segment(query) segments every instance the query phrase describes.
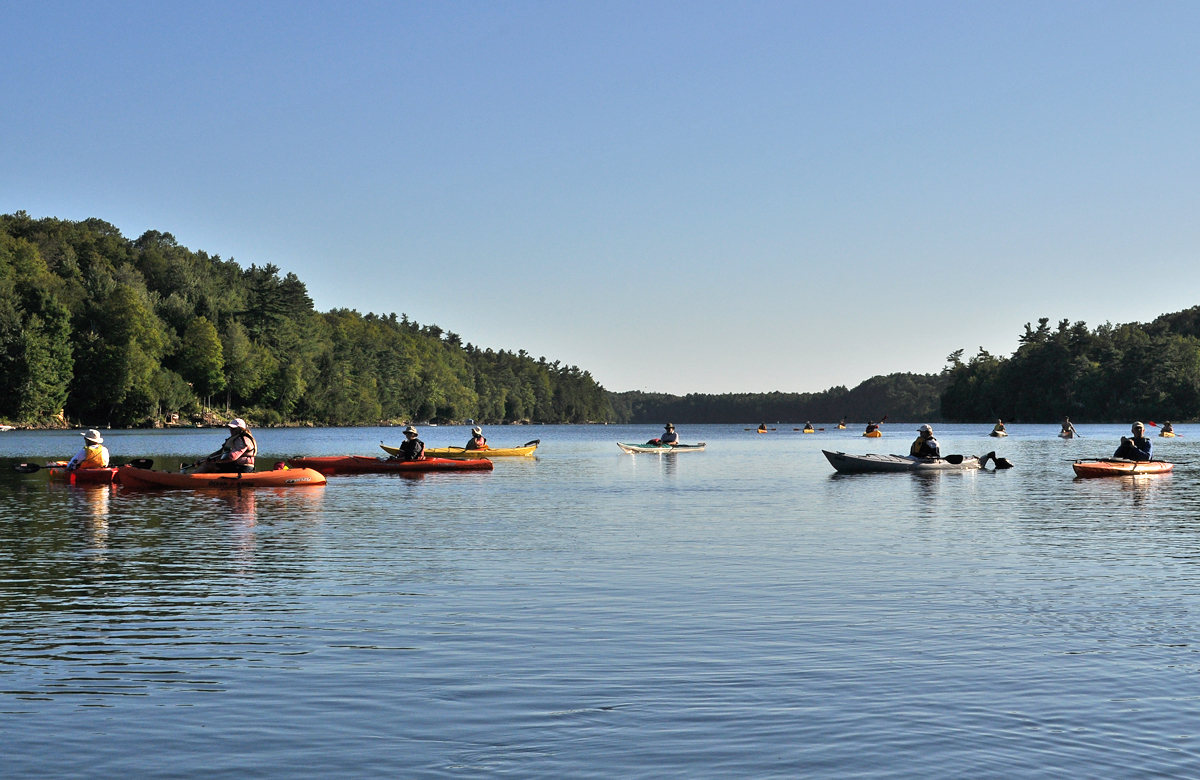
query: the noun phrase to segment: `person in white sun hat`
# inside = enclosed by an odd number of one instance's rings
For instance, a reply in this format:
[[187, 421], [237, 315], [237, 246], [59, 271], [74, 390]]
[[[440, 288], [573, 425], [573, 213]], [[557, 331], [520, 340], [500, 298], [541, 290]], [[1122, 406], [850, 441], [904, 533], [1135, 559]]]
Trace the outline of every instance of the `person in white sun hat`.
[[192, 473], [246, 473], [254, 471], [257, 446], [255, 439], [242, 418], [236, 418], [227, 424], [229, 435], [220, 449], [210, 455], [198, 464]]
[[940, 447], [934, 436], [931, 426], [927, 424], [922, 424], [918, 430], [918, 438], [915, 440], [910, 449], [910, 456], [925, 458], [941, 458]]
[[466, 445], [465, 449], [470, 450], [485, 450], [489, 449], [486, 439], [483, 435], [481, 427], [475, 425], [471, 432], [471, 438]]
[[81, 434], [84, 438], [84, 446], [69, 462], [66, 468], [70, 471], [81, 469], [99, 469], [108, 467], [110, 457], [109, 450], [103, 446], [103, 439], [97, 430], [93, 429]]

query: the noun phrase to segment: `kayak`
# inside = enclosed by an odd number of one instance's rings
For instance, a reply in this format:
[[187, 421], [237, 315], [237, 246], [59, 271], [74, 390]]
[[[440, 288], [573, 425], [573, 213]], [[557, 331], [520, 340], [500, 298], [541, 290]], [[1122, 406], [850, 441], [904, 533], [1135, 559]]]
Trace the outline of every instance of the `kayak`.
[[[425, 453], [426, 457], [468, 459], [482, 459], [496, 457], [513, 457], [532, 456], [539, 445], [541, 440], [535, 440], [519, 447], [490, 449], [484, 450], [468, 450], [462, 447], [426, 448]], [[399, 447], [388, 446], [381, 443], [380, 447], [391, 456], [399, 455]]]
[[854, 473], [923, 472], [977, 470], [982, 468], [979, 457], [966, 455], [958, 464], [945, 459], [930, 459], [911, 456], [885, 455], [851, 455], [841, 452], [823, 451], [831, 465], [840, 473]]
[[989, 435], [993, 437], [1007, 437], [1008, 433], [1004, 431], [997, 431], [993, 430]]
[[1154, 474], [1161, 474], [1171, 472], [1174, 464], [1161, 461], [1136, 461], [1124, 459], [1102, 459], [1091, 461], [1077, 461], [1073, 463], [1073, 469], [1078, 477], [1086, 478]]
[[493, 469], [491, 460], [481, 459], [460, 460], [440, 458], [430, 458], [414, 461], [402, 461], [366, 456], [351, 456], [294, 457], [286, 462], [293, 468], [310, 469], [326, 475], [381, 473], [419, 473], [439, 471], [489, 471]]
[[1170, 438], [1176, 437], [1176, 434], [1173, 432], [1164, 432], [1159, 433], [1159, 437]]
[[882, 432], [878, 430], [874, 431], [866, 432], [862, 434], [863, 437], [874, 438], [882, 438]]
[[1074, 433], [1067, 431], [1062, 431], [1058, 434], [1059, 438], [1070, 439], [1074, 438]]
[[840, 430], [846, 429], [847, 426], [842, 424], [840, 424], [835, 427]]
[[294, 487], [323, 485], [327, 482], [325, 476], [311, 469], [281, 469], [269, 471], [242, 473], [183, 473], [156, 471], [121, 465], [118, 469], [118, 480], [124, 488], [183, 488], [188, 489], [205, 488]]
[[685, 452], [704, 451], [706, 444], [702, 442], [692, 445], [685, 444], [671, 445], [637, 444], [625, 443], [617, 442], [617, 446], [623, 451], [629, 454], [644, 453], [651, 453], [668, 454]]
[[815, 429], [804, 429], [803, 428], [802, 433], [808, 434], [812, 434], [816, 432]]
[[117, 481], [117, 468], [77, 469], [73, 472], [59, 466], [51, 466], [47, 469], [50, 480], [63, 481], [75, 484], [109, 485]]

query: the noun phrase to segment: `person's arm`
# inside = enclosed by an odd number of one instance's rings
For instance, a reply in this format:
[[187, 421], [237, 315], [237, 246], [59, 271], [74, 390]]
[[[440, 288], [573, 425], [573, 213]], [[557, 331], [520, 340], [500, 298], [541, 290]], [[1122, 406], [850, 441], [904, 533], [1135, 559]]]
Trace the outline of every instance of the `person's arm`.
[[222, 449], [223, 457], [232, 461], [236, 461], [245, 455], [249, 451], [250, 447], [248, 440], [244, 436], [239, 438], [231, 444], [228, 450]]
[[75, 470], [87, 457], [86, 448], [79, 451], [67, 464], [67, 469], [71, 471]]
[[1147, 437], [1143, 437], [1144, 447], [1138, 447], [1138, 449], [1145, 453], [1148, 460], [1152, 458], [1153, 442]]

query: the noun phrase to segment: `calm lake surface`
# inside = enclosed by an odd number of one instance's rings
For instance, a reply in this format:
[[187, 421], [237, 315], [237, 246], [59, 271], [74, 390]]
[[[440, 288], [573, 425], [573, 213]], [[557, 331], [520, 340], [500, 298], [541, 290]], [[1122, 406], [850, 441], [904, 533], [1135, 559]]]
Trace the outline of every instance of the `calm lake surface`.
[[[988, 439], [986, 426], [935, 426], [944, 452], [999, 452], [1017, 466], [1003, 472], [836, 476], [819, 450], [905, 453], [917, 426], [887, 424], [884, 440], [862, 439], [858, 430], [758, 435], [737, 426], [679, 426], [682, 441], [707, 441], [707, 453], [624, 456], [614, 441], [646, 441], [661, 429], [646, 426], [494, 427], [485, 431], [496, 447], [542, 439], [536, 460], [498, 459], [492, 473], [335, 477], [323, 488], [229, 492], [142, 492], [65, 486], [10, 470], [16, 460], [68, 457], [80, 446], [78, 432], [0, 433], [0, 775], [5, 777], [206, 778], [544, 777], [1107, 778], [1200, 776], [1197, 623], [1200, 618], [1200, 426], [1180, 426], [1187, 438], [1155, 439], [1157, 455], [1180, 464], [1172, 476], [1074, 480], [1070, 458], [1111, 455], [1125, 426], [1079, 426], [1084, 439], [1061, 441], [1054, 426], [1011, 426], [1007, 440]], [[376, 454], [378, 441], [399, 442], [399, 429], [261, 430], [260, 469], [286, 454]], [[218, 448], [222, 431], [104, 431], [115, 460], [148, 455], [166, 469]], [[423, 428], [427, 445], [463, 444], [467, 428]]]

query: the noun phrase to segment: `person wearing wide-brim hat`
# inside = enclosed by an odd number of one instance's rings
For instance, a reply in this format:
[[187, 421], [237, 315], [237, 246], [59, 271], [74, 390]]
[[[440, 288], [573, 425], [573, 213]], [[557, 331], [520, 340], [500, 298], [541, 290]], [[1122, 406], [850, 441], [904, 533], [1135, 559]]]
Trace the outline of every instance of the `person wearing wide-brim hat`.
[[67, 468], [70, 472], [79, 469], [91, 469], [108, 468], [110, 456], [108, 449], [103, 446], [103, 439], [97, 430], [92, 429], [82, 434], [84, 441], [84, 447], [69, 461]]
[[1112, 457], [1138, 461], [1147, 461], [1152, 460], [1153, 441], [1144, 435], [1145, 427], [1141, 422], [1134, 422], [1131, 428], [1132, 437], [1121, 437], [1121, 444]]
[[421, 460], [425, 458], [424, 451], [424, 443], [419, 439], [417, 430], [409, 424], [404, 430], [405, 441], [399, 446], [397, 455], [393, 456], [393, 460], [410, 461]]
[[665, 431], [659, 438], [659, 443], [665, 445], [678, 445], [678, 436], [672, 423], [667, 423], [665, 426]]
[[194, 473], [246, 473], [254, 471], [257, 448], [256, 440], [243, 419], [235, 418], [228, 423], [229, 435], [219, 450], [211, 454], [196, 466]]
[[941, 458], [940, 447], [934, 435], [931, 425], [923, 424], [918, 429], [918, 436], [910, 448], [910, 456], [926, 458]]
[[471, 438], [467, 443], [465, 449], [470, 450], [486, 450], [490, 449], [487, 443], [486, 439], [483, 435], [481, 427], [476, 426], [471, 429]]

